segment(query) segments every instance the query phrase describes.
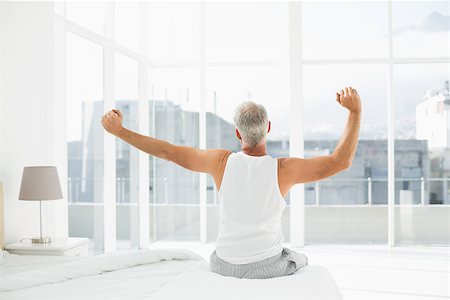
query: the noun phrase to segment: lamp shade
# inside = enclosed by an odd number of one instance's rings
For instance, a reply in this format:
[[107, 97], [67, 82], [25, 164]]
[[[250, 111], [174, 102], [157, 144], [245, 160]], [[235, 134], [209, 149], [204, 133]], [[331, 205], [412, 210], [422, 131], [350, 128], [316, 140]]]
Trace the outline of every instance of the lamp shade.
[[35, 166], [31, 167], [24, 167], [23, 172], [20, 191], [19, 200], [36, 200], [34, 201], [43, 200], [53, 200], [62, 199], [62, 192], [58, 175], [57, 168], [53, 166]]

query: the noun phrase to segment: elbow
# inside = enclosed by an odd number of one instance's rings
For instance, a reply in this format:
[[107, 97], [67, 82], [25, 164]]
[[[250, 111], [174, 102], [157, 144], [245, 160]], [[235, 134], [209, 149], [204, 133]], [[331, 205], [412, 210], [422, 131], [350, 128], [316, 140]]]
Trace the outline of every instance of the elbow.
[[341, 162], [341, 167], [340, 165], [341, 171], [342, 171], [346, 170], [350, 168], [352, 164], [352, 160], [345, 160]]
[[344, 159], [334, 156], [333, 159], [336, 173], [346, 170], [350, 168], [352, 164], [352, 159]]
[[167, 161], [174, 162], [175, 158], [174, 152], [173, 145], [172, 145], [168, 143], [161, 150], [156, 156]]

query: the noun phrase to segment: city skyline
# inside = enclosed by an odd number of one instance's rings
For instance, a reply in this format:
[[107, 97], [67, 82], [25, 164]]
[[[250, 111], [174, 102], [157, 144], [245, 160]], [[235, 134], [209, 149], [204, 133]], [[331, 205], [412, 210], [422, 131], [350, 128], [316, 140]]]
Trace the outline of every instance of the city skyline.
[[[305, 140], [338, 140], [345, 126], [345, 122], [346, 110], [336, 105], [335, 109], [339, 111], [339, 117], [341, 122], [339, 124], [333, 123], [326, 123], [319, 126], [311, 126], [308, 124], [304, 124], [304, 130]], [[416, 106], [410, 106], [411, 108], [406, 110], [408, 112], [407, 117], [396, 119], [396, 123], [395, 127], [397, 139], [416, 139]], [[386, 122], [380, 122], [380, 123], [368, 121], [367, 123], [362, 125], [362, 129], [360, 135], [360, 140], [385, 140], [387, 132], [387, 119]], [[438, 91], [443, 88], [431, 88], [424, 91], [422, 101], [414, 101], [418, 104], [425, 102], [427, 95], [432, 91]], [[274, 136], [269, 133], [268, 136], [268, 140], [279, 141], [289, 139], [289, 135], [279, 136]], [[182, 109], [183, 105], [179, 101], [163, 100], [149, 100], [149, 104], [154, 101], [159, 102], [166, 102], [178, 106]], [[137, 100], [121, 99], [115, 101], [118, 103], [125, 101], [136, 102], [137, 105]], [[269, 118], [272, 123], [272, 128], [276, 123], [270, 117], [270, 111], [269, 114]], [[363, 129], [371, 133], [369, 138], [368, 134], [364, 134]], [[231, 124], [233, 123], [217, 115], [220, 118]], [[92, 101], [94, 102], [103, 103], [103, 101]], [[336, 127], [338, 127], [340, 131], [336, 132]], [[77, 141], [68, 139], [68, 142]], [[320, 118], [315, 122], [321, 122]], [[137, 122], [136, 120], [132, 120], [129, 122]], [[330, 105], [335, 105], [332, 101]], [[206, 111], [209, 113], [214, 113], [211, 111]], [[404, 112], [405, 108], [400, 110]], [[326, 112], [324, 116], [328, 116]], [[434, 86], [437, 87], [436, 83]]]
[[[361, 139], [352, 168], [328, 179], [341, 181], [339, 185], [322, 188], [321, 196], [326, 198], [328, 203], [354, 203], [365, 204], [368, 200], [367, 182], [351, 182], [356, 179], [373, 179], [377, 187], [372, 190], [371, 202], [381, 204], [386, 203], [387, 179], [387, 139], [369, 140]], [[402, 188], [414, 193], [410, 197], [414, 203], [423, 202], [420, 185], [421, 178], [446, 177], [450, 172], [450, 168], [438, 167], [433, 163], [437, 153], [431, 153], [428, 144], [429, 137], [423, 136], [422, 140], [396, 140], [396, 178], [407, 180], [396, 186], [397, 195]], [[151, 102], [155, 119], [154, 129], [156, 138], [160, 138], [176, 144], [199, 147], [198, 112], [184, 111], [180, 105], [167, 100]], [[166, 199], [187, 199], [185, 192], [191, 190], [188, 202], [195, 201], [199, 187], [197, 175], [165, 161], [152, 159], [151, 171], [150, 178], [159, 194], [153, 196], [155, 201], [169, 201]], [[92, 126], [92, 122], [102, 115], [102, 102], [85, 102], [85, 122], [91, 126], [83, 131], [88, 135], [82, 142], [87, 153], [81, 148], [81, 142], [70, 142], [69, 159], [69, 177], [73, 180], [89, 180], [89, 175], [85, 178], [79, 174], [88, 174], [92, 171], [81, 170], [75, 160], [86, 161], [88, 167], [94, 172], [95, 168], [91, 160], [102, 160], [101, 151], [96, 155], [90, 150], [104, 130], [99, 126]], [[240, 145], [234, 134], [234, 125], [215, 114], [207, 112], [206, 148], [225, 148], [234, 151], [240, 151]], [[118, 168], [116, 176], [129, 181], [131, 177], [131, 151], [138, 151], [118, 139], [116, 152]], [[317, 140], [305, 140], [305, 157], [331, 154], [338, 141], [333, 139], [319, 139]], [[125, 126], [137, 129], [138, 101], [122, 100], [117, 102], [118, 108], [124, 110]], [[289, 156], [289, 140], [268, 140], [268, 153], [275, 157]], [[430, 186], [430, 195], [424, 200], [436, 204], [448, 201], [444, 191], [440, 192], [440, 186], [433, 188], [433, 193]], [[309, 184], [306, 189], [307, 203], [312, 204], [316, 193], [314, 185]], [[442, 92], [446, 98], [450, 95], [448, 89], [441, 89], [437, 91], [430, 91], [426, 94], [435, 96]], [[214, 190], [213, 182], [209, 180], [208, 187], [210, 191]], [[417, 107], [432, 100], [426, 98]], [[177, 195], [168, 196], [168, 191]], [[214, 196], [209, 192], [208, 200]], [[450, 134], [450, 125], [446, 132]], [[340, 195], [333, 199], [332, 195]], [[120, 187], [122, 192], [126, 187]], [[347, 189], [347, 195], [342, 194]]]

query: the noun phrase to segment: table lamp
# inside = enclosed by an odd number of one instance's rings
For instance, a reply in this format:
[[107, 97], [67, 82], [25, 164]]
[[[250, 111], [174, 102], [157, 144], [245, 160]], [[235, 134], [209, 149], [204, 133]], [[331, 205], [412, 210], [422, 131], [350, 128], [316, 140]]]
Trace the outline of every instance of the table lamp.
[[41, 243], [39, 244], [51, 243], [51, 237], [42, 237], [42, 201], [47, 200], [53, 200], [62, 199], [62, 192], [56, 167], [52, 166], [34, 166], [32, 167], [24, 167], [23, 172], [19, 197], [19, 200], [35, 201], [39, 201], [40, 215], [40, 237], [32, 238], [32, 243]]

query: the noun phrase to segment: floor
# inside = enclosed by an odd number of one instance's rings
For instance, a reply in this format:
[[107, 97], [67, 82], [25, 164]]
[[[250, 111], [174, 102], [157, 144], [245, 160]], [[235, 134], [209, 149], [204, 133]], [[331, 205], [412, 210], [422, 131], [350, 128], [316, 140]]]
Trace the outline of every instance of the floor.
[[[354, 299], [393, 300], [427, 300], [450, 299], [450, 247], [400, 247], [390, 248], [383, 246], [317, 245], [294, 250], [307, 254], [310, 264], [325, 266], [332, 274], [345, 300]], [[192, 250], [207, 259], [214, 248], [214, 244], [202, 244], [194, 242], [156, 242], [151, 245], [152, 248], [183, 248]]]

